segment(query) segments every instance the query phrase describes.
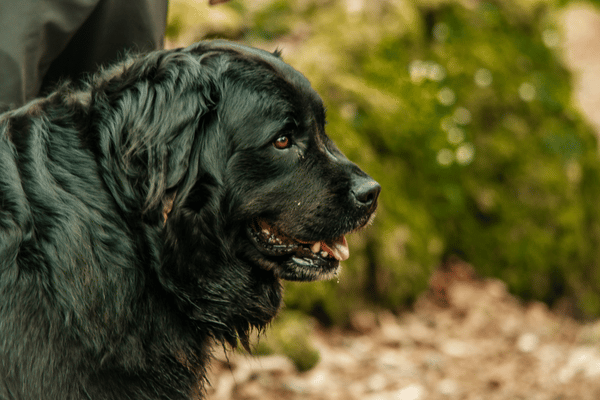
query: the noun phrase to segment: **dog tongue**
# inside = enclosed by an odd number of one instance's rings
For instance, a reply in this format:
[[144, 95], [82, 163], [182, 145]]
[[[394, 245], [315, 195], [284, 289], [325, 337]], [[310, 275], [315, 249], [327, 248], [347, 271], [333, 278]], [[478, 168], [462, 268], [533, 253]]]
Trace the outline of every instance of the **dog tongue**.
[[340, 237], [329, 243], [321, 242], [322, 249], [328, 253], [337, 260], [342, 261], [349, 259], [349, 248], [345, 236], [340, 236]]

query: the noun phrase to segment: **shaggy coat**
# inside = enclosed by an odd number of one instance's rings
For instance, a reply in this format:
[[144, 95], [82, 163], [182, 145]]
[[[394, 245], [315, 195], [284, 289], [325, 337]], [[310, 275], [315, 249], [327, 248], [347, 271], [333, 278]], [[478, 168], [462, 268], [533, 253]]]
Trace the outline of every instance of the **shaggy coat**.
[[277, 312], [282, 298], [280, 279], [307, 281], [332, 277], [349, 253], [344, 235], [367, 224], [375, 210], [379, 186], [340, 152], [324, 133], [325, 114], [321, 100], [304, 77], [274, 54], [222, 41], [199, 43], [185, 49], [159, 51], [132, 57], [90, 78], [86, 84], [65, 83], [49, 96], [0, 116], [0, 400], [142, 399], [201, 399], [211, 343], [248, 344], [249, 330], [264, 328]]

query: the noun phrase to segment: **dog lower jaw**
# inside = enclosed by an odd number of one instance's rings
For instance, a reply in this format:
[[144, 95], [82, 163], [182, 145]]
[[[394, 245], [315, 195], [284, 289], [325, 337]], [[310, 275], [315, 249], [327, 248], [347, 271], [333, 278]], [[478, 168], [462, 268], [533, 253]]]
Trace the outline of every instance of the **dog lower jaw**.
[[310, 263], [310, 260], [294, 256], [281, 267], [277, 268], [276, 274], [282, 279], [293, 281], [302, 281], [307, 282], [311, 281], [326, 280], [332, 279], [338, 275], [340, 269], [340, 265], [339, 261], [332, 261], [326, 266], [315, 266]]
[[[252, 245], [252, 259], [260, 268], [271, 271], [278, 278], [291, 281], [308, 281], [327, 280], [337, 276], [340, 268], [340, 261], [348, 258], [347, 240], [342, 236], [328, 243], [322, 242], [307, 243], [299, 242], [284, 236], [278, 237], [265, 230], [258, 230], [256, 226], [249, 226], [247, 230], [248, 237]], [[267, 226], [263, 224], [263, 229]]]
[[251, 250], [252, 254], [250, 258], [255, 265], [260, 269], [272, 272], [276, 278], [291, 281], [301, 281], [306, 282], [331, 279], [338, 274], [340, 267], [339, 261], [322, 259], [318, 261], [311, 257], [305, 258], [297, 254], [292, 254], [277, 256], [266, 255], [260, 252], [256, 243], [251, 243]]
[[307, 282], [332, 279], [338, 275], [340, 268], [340, 264], [337, 260], [328, 262], [326, 265], [315, 265], [312, 260], [296, 256], [283, 257], [279, 260], [269, 259], [261, 255], [254, 257], [254, 262], [262, 269], [271, 271], [277, 278], [290, 281]]

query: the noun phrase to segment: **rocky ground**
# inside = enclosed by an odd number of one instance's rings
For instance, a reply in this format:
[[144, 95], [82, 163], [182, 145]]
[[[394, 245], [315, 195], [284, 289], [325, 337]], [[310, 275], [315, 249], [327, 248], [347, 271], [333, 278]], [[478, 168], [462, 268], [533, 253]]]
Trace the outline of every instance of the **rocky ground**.
[[582, 324], [551, 312], [541, 303], [523, 304], [507, 293], [503, 283], [496, 280], [478, 280], [472, 277], [468, 266], [457, 264], [450, 271], [438, 272], [432, 279], [430, 292], [420, 298], [413, 311], [398, 317], [388, 313], [358, 312], [353, 319], [353, 329], [345, 332], [334, 330], [316, 330], [313, 339], [321, 354], [321, 360], [315, 368], [305, 373], [297, 372], [291, 362], [282, 356], [254, 357], [238, 354], [218, 355], [211, 374], [210, 400], [278, 399], [345, 400], [490, 399], [538, 399], [543, 400], [600, 399], [600, 323]]
[[[442, 399], [487, 400], [503, 399], [543, 400], [600, 399], [600, 322], [585, 324], [549, 311], [542, 303], [523, 304], [508, 294], [503, 283], [496, 280], [479, 280], [473, 277], [469, 266], [457, 262], [449, 270], [437, 272], [432, 278], [430, 292], [422, 295], [412, 312], [397, 317], [389, 313], [357, 312], [353, 319], [353, 330], [345, 331], [317, 329], [312, 338], [321, 355], [319, 365], [307, 372], [299, 373], [288, 359], [281, 356], [251, 357], [235, 353], [217, 354], [210, 376], [209, 399], [214, 400], [276, 400], [300, 399], [321, 400], [395, 400]], [[600, 132], [600, 13], [582, 5], [568, 9], [563, 18], [565, 61], [574, 72], [578, 104]]]

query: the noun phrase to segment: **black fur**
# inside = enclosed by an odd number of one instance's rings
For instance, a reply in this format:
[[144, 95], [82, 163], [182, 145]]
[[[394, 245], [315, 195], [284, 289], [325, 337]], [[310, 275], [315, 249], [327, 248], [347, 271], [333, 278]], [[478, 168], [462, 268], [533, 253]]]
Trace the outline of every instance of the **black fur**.
[[[161, 51], [131, 57], [93, 77], [85, 85], [63, 84], [52, 95], [0, 116], [0, 399], [186, 399], [202, 397], [206, 364], [213, 341], [247, 345], [249, 330], [264, 328], [277, 312], [282, 299], [280, 279], [311, 280], [333, 276], [339, 263], [330, 256], [320, 257], [306, 253], [310, 243], [341, 243], [342, 235], [365, 225], [375, 210], [379, 186], [344, 157], [325, 135], [323, 104], [304, 77], [279, 59], [278, 55], [226, 42], [202, 42], [185, 49]], [[279, 250], [265, 242], [267, 233], [285, 245]], [[274, 146], [277, 139], [288, 146]]]

